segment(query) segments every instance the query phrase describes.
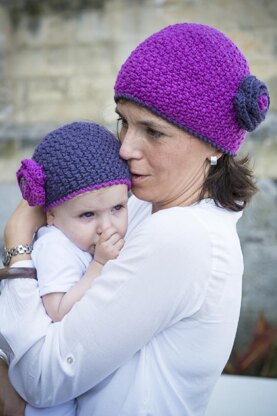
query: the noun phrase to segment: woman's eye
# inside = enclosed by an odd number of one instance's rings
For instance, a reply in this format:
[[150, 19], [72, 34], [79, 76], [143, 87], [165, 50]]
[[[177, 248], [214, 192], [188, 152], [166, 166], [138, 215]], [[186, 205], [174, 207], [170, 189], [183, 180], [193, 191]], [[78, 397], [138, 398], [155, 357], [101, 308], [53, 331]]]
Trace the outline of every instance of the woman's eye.
[[128, 127], [128, 123], [127, 122], [124, 118], [120, 117], [117, 120], [117, 136], [120, 142], [122, 140], [122, 136], [123, 136], [125, 131], [126, 131]]
[[94, 213], [92, 212], [85, 212], [81, 214], [80, 217], [83, 218], [90, 218], [94, 216]]
[[122, 128], [123, 127], [127, 127], [127, 120], [122, 117], [118, 117], [117, 121], [118, 125], [118, 126]]
[[149, 127], [147, 129], [147, 135], [152, 138], [158, 138], [162, 136], [163, 134], [160, 132]]
[[126, 129], [128, 126], [127, 122], [124, 118], [120, 117], [118, 117], [117, 122], [117, 130], [119, 133], [122, 129]]

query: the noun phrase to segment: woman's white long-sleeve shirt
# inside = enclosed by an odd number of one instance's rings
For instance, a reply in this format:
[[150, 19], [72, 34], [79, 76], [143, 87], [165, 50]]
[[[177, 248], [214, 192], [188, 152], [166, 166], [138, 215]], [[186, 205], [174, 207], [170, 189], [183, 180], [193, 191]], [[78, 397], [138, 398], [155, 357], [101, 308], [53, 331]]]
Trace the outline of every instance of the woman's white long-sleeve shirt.
[[241, 215], [218, 207], [209, 199], [185, 208], [179, 207], [163, 210], [151, 215], [151, 205], [132, 197], [129, 204], [130, 223], [126, 243], [118, 259], [108, 262], [102, 273], [82, 299], [72, 309], [61, 322], [52, 324], [46, 315], [40, 301], [35, 281], [20, 279], [3, 283], [0, 305], [0, 329], [13, 351], [10, 372], [11, 380], [21, 395], [34, 405], [47, 406], [60, 403], [78, 396], [78, 416], [203, 416], [212, 389], [228, 358], [234, 341], [240, 311], [243, 263], [240, 245], [236, 230], [236, 222]]

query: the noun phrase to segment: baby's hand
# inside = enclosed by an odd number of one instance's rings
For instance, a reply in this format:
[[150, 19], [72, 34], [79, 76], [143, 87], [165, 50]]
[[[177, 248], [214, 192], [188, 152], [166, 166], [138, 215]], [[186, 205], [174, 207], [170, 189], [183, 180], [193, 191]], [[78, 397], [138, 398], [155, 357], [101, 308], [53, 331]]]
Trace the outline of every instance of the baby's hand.
[[94, 260], [103, 265], [109, 260], [116, 259], [120, 251], [124, 245], [124, 241], [122, 237], [116, 230], [114, 227], [110, 227], [103, 232], [100, 237], [95, 247], [94, 256]]

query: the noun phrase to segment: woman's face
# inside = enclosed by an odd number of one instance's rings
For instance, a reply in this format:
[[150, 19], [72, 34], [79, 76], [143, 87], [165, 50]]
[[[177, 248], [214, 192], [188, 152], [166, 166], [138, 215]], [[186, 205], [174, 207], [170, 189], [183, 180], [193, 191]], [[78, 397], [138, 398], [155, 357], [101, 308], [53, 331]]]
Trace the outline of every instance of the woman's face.
[[187, 205], [186, 201], [192, 202], [190, 198], [201, 189], [208, 166], [207, 158], [216, 153], [210, 146], [179, 129], [143, 108], [131, 102], [123, 101], [118, 103], [116, 111], [119, 115], [119, 138], [121, 143], [120, 156], [128, 162], [132, 177], [132, 191], [137, 198], [153, 203], [153, 211], [174, 206]]

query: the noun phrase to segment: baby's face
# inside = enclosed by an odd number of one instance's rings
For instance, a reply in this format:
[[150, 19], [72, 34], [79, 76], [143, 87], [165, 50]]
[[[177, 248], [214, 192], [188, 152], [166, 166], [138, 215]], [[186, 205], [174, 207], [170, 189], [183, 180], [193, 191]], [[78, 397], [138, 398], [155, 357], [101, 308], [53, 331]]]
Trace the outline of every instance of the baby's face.
[[101, 233], [109, 227], [114, 227], [123, 239], [127, 231], [128, 215], [127, 211], [128, 193], [127, 185], [115, 185], [88, 192], [81, 194], [50, 210], [47, 214], [48, 224], [54, 225], [58, 228], [74, 243], [83, 250], [93, 254], [95, 246]]

